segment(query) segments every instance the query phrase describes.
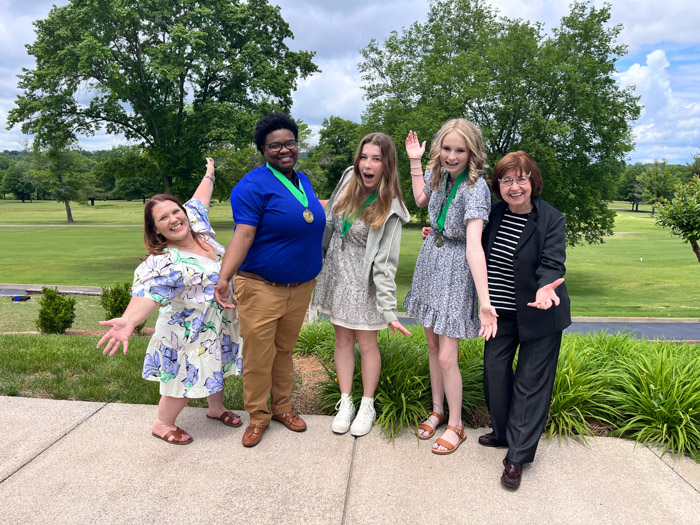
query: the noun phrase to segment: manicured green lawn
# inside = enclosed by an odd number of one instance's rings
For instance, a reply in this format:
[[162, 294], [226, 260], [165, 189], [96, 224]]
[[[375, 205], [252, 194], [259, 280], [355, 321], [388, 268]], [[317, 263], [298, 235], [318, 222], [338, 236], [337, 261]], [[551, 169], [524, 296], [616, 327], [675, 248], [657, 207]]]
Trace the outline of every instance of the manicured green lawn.
[[[668, 231], [656, 226], [646, 207], [642, 206], [643, 212], [631, 212], [628, 203], [610, 203], [618, 213], [615, 228], [616, 233], [603, 244], [580, 246], [568, 249], [566, 282], [572, 301], [573, 314], [577, 316], [700, 317], [700, 267], [690, 247]], [[65, 212], [62, 204], [44, 201], [32, 203], [0, 200], [0, 224], [59, 224], [63, 226], [43, 227], [0, 226], [0, 282], [39, 284], [106, 286], [131, 281], [135, 268], [144, 254], [141, 229], [143, 208], [142, 202], [96, 202], [96, 206], [74, 205], [75, 224], [88, 225], [134, 225], [129, 227], [87, 227], [65, 226]], [[397, 274], [397, 298], [400, 306], [410, 286], [416, 259], [422, 242], [419, 229], [405, 228], [402, 240], [402, 253]], [[219, 242], [226, 245], [234, 232], [228, 202], [212, 204], [211, 217]], [[0, 317], [5, 313], [7, 305], [0, 301]], [[76, 319], [76, 327], [83, 321]], [[0, 331], [4, 324], [0, 319]]]

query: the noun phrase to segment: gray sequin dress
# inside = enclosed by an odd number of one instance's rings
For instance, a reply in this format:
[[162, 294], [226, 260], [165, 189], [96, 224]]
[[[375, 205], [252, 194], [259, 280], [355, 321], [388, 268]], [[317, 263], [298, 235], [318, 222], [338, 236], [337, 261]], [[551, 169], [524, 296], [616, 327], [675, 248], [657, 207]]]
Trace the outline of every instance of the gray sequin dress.
[[330, 242], [322, 270], [318, 278], [311, 307], [329, 315], [332, 323], [349, 329], [362, 330], [381, 330], [389, 326], [378, 309], [374, 293], [370, 293], [366, 281], [362, 274], [363, 262], [369, 233], [369, 229], [362, 219], [356, 220], [346, 234], [343, 251], [341, 247], [342, 215], [338, 216], [333, 215], [334, 233]]
[[431, 183], [432, 171], [426, 170], [424, 178], [426, 184], [423, 191], [429, 197], [428, 212], [432, 231], [424, 242], [417, 259], [411, 287], [403, 303], [408, 316], [418, 318], [422, 325], [433, 329], [436, 334], [457, 338], [473, 338], [477, 336], [480, 328], [478, 301], [473, 278], [466, 259], [466, 224], [469, 219], [481, 219], [487, 223], [491, 206], [490, 190], [485, 180], [480, 177], [470, 189], [467, 181], [462, 182], [448, 210], [443, 231], [445, 242], [440, 248], [434, 244], [438, 233], [436, 222], [439, 213], [452, 188], [452, 180], [447, 176], [447, 186], [433, 192]]

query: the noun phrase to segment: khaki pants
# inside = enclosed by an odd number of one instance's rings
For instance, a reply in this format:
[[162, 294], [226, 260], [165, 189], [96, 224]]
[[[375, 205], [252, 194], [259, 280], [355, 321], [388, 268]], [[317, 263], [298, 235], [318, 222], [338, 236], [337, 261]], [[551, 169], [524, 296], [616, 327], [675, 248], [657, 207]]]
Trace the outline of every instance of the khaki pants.
[[[251, 423], [266, 425], [270, 423], [271, 415], [284, 413], [291, 409], [290, 397], [293, 386], [293, 356], [292, 351], [297, 341], [316, 281], [312, 280], [293, 288], [272, 286], [260, 281], [236, 275], [234, 279], [234, 298], [237, 304], [240, 327], [240, 333], [244, 340], [243, 363], [243, 379], [244, 409], [249, 412]], [[268, 409], [268, 398], [270, 398], [270, 409]]]

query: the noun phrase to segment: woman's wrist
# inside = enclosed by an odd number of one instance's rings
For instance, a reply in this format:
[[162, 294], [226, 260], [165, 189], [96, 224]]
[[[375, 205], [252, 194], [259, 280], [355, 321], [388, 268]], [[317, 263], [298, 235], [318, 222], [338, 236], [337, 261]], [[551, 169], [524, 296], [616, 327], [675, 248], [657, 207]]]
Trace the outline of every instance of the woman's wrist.
[[204, 176], [204, 178], [211, 180], [213, 183], [215, 180], [215, 176], [212, 174], [206, 173]]
[[417, 168], [422, 169], [421, 161], [422, 159], [421, 157], [415, 158], [413, 158], [409, 157], [410, 165], [411, 169]]

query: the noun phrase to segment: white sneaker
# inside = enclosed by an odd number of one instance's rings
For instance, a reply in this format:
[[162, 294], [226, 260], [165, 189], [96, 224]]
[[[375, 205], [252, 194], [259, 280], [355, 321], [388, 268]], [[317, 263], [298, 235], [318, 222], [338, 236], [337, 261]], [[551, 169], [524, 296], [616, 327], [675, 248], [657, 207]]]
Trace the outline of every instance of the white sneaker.
[[376, 417], [376, 412], [374, 408], [374, 399], [363, 397], [360, 406], [358, 413], [352, 424], [350, 431], [353, 436], [362, 436], [368, 434], [371, 430], [374, 424]]
[[335, 407], [338, 411], [332, 423], [332, 432], [339, 434], [344, 434], [350, 429], [351, 423], [356, 414], [356, 410], [351, 397], [347, 394], [341, 394], [341, 397]]

